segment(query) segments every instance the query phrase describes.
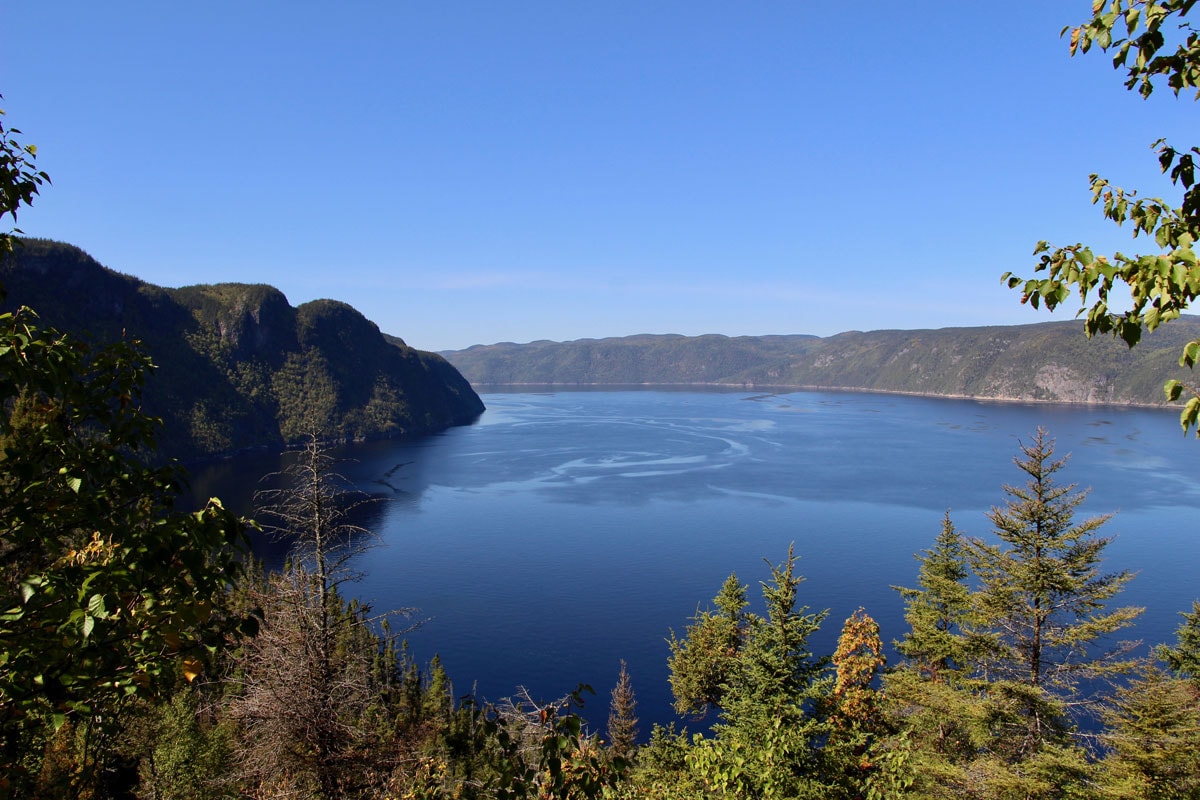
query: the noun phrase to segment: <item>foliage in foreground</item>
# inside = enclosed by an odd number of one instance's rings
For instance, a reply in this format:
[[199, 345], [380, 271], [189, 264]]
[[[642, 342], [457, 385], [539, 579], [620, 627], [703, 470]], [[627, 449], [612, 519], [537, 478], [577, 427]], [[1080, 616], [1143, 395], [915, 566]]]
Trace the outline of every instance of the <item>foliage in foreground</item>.
[[[1194, 247], [1200, 236], [1200, 184], [1196, 180], [1197, 147], [1178, 147], [1162, 139], [1152, 144], [1161, 170], [1182, 193], [1177, 201], [1169, 201], [1116, 187], [1097, 173], [1090, 176], [1092, 202], [1101, 206], [1105, 217], [1120, 226], [1129, 224], [1135, 237], [1151, 238], [1159, 251], [1140, 255], [1097, 255], [1084, 243], [1055, 247], [1042, 240], [1034, 250], [1040, 261], [1034, 269], [1045, 276], [1026, 279], [1007, 273], [1002, 278], [1010, 288], [1021, 290], [1021, 302], [1053, 310], [1078, 294], [1087, 335], [1111, 333], [1132, 348], [1142, 340], [1143, 331], [1153, 332], [1161, 325], [1177, 319], [1200, 294], [1200, 267]], [[1200, 99], [1200, 35], [1193, 26], [1194, 0], [1094, 0], [1091, 19], [1070, 30], [1070, 53], [1074, 55], [1095, 49], [1113, 53], [1113, 68], [1126, 72], [1125, 86], [1147, 99], [1163, 83], [1176, 96], [1193, 92]], [[1200, 389], [1180, 380], [1169, 380], [1164, 387], [1167, 398], [1174, 401], [1186, 391], [1191, 395], [1180, 416], [1184, 431], [1194, 428], [1200, 437]], [[1191, 369], [1200, 358], [1200, 338], [1184, 344], [1178, 363]]]
[[220, 611], [227, 590], [239, 577], [243, 524], [215, 501], [193, 515], [173, 511], [181, 477], [175, 466], [149, 467], [142, 461], [153, 447], [157, 421], [140, 411], [140, 389], [150, 363], [134, 344], [120, 344], [96, 351], [64, 334], [39, 326], [33, 313], [24, 309], [0, 318], [0, 498], [0, 763], [4, 767], [0, 785], [15, 791], [36, 777], [29, 764], [30, 746], [65, 730], [76, 732], [85, 741], [78, 773], [67, 772], [55, 779], [69, 786], [96, 780], [120, 710], [137, 699], [161, 696], [179, 673], [195, 678], [233, 625]]
[[[245, 525], [215, 504], [193, 515], [172, 511], [179, 484], [174, 469], [148, 466], [138, 456], [151, 445], [157, 422], [140, 411], [138, 387], [150, 363], [134, 346], [94, 351], [20, 313], [0, 317], [0, 397], [3, 401], [0, 541], [4, 610], [0, 618], [0, 726], [5, 794], [19, 796], [70, 797], [754, 798], [1013, 797], [1196, 797], [1200, 787], [1197, 759], [1199, 614], [1186, 614], [1177, 643], [1159, 650], [1164, 667], [1134, 660], [1125, 645], [1106, 646], [1140, 611], [1112, 604], [1130, 575], [1102, 571], [1105, 517], [1075, 519], [1086, 494], [1056, 480], [1066, 464], [1040, 429], [1014, 461], [1026, 483], [1003, 488], [1008, 500], [988, 516], [995, 534], [990, 540], [963, 537], [947, 514], [933, 547], [920, 557], [916, 588], [902, 589], [909, 629], [896, 647], [905, 659], [886, 673], [881, 632], [863, 609], [846, 620], [834, 654], [814, 654], [808, 642], [827, 615], [803, 605], [793, 551], [760, 584], [763, 613], [751, 612], [746, 587], [734, 575], [670, 648], [671, 683], [682, 715], [717, 714], [710, 731], [655, 729], [647, 745], [635, 745], [632, 684], [624, 670], [612, 698], [611, 744], [588, 732], [577, 712], [586, 689], [549, 704], [526, 695], [492, 707], [454, 695], [440, 663], [420, 669], [370, 611], [341, 594], [345, 565], [365, 540], [340, 514], [350, 508], [318, 440], [309, 441], [267, 518], [306, 545], [280, 575], [244, 571], [236, 546]], [[1086, 714], [1099, 715], [1099, 738], [1084, 737]]]

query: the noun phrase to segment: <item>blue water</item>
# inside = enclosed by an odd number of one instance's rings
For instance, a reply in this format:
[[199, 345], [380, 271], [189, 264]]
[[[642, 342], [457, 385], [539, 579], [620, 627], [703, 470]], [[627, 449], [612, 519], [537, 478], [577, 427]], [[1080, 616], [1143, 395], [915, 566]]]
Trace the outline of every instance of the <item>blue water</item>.
[[[1175, 413], [1148, 410], [1009, 404], [851, 393], [758, 394], [717, 392], [599, 391], [484, 395], [488, 410], [477, 424], [412, 442], [377, 442], [346, 448], [343, 473], [364, 490], [384, 498], [367, 521], [381, 542], [357, 562], [365, 577], [352, 589], [379, 610], [415, 606], [424, 624], [407, 636], [411, 649], [420, 660], [439, 652], [460, 694], [473, 689], [489, 701], [513, 694], [520, 685], [547, 701], [587, 682], [598, 690], [587, 715], [601, 727], [621, 658], [629, 663], [644, 735], [652, 723], [672, 721], [664, 639], [711, 599], [731, 570], [753, 589], [769, 574], [763, 559], [780, 562], [792, 542], [799, 553], [803, 603], [831, 614], [813, 643], [818, 654], [832, 652], [842, 621], [861, 605], [879, 621], [886, 641], [903, 635], [902, 604], [890, 585], [914, 585], [917, 552], [932, 545], [947, 508], [966, 535], [988, 537], [987, 509], [1004, 502], [1002, 483], [1024, 483], [1011, 459], [1041, 424], [1057, 441], [1059, 455], [1072, 454], [1062, 479], [1093, 490], [1080, 514], [1118, 513], [1102, 532], [1117, 537], [1107, 551], [1107, 568], [1139, 573], [1119, 602], [1147, 607], [1135, 635], [1150, 643], [1171, 640], [1181, 612], [1199, 595], [1200, 544], [1194, 522], [1200, 502], [1200, 443], [1182, 436]], [[277, 459], [259, 456], [214, 465], [196, 473], [194, 487], [245, 511], [258, 475], [277, 468]]]

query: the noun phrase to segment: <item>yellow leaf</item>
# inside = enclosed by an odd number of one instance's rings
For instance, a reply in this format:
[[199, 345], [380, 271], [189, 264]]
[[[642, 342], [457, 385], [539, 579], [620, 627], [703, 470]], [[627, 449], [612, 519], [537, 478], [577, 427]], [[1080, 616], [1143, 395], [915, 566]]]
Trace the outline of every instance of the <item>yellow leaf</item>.
[[189, 683], [193, 681], [203, 673], [203, 665], [199, 660], [193, 657], [186, 657], [183, 661], [183, 673], [185, 678]]

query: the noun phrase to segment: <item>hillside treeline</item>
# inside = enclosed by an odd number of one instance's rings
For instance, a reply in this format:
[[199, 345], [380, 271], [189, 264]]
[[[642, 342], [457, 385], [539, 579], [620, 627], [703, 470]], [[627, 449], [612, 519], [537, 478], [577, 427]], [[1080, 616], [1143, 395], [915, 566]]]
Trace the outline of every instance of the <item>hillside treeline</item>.
[[825, 338], [801, 335], [761, 336], [706, 336], [648, 335], [563, 342], [501, 343], [442, 353], [474, 385], [584, 385], [705, 384], [768, 388], [835, 388], [1008, 400], [1163, 405], [1163, 380], [1190, 377], [1178, 364], [1179, 353], [1185, 343], [1200, 337], [1200, 319], [1186, 317], [1145, 337], [1135, 351], [1111, 337], [1085, 338], [1082, 320], [1025, 325], [909, 330], [852, 331]]

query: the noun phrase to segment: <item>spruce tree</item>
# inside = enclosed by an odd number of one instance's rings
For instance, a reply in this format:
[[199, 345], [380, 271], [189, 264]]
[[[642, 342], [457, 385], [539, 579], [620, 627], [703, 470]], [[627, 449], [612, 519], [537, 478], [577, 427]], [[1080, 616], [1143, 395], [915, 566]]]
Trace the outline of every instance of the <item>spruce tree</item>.
[[1141, 609], [1108, 607], [1131, 575], [1101, 571], [1101, 556], [1110, 539], [1097, 533], [1110, 517], [1074, 518], [1087, 493], [1054, 480], [1067, 461], [1055, 458], [1052, 440], [1041, 429], [1014, 461], [1027, 478], [1023, 487], [1004, 486], [1008, 502], [988, 513], [999, 542], [963, 539], [946, 516], [937, 544], [922, 556], [917, 589], [901, 589], [911, 630], [897, 646], [907, 661], [885, 678], [884, 707], [899, 733], [881, 740], [873, 749], [874, 763], [886, 764], [878, 775], [920, 796], [938, 798], [1065, 797], [1084, 790], [1092, 780], [1087, 754], [1077, 745], [1072, 712], [1097, 705], [1099, 680], [1131, 670], [1128, 644], [1108, 645], [1107, 638], [1130, 624]]
[[884, 677], [883, 710], [898, 733], [875, 743], [870, 756], [886, 775], [875, 772], [869, 780], [906, 785], [926, 797], [957, 797], [965, 794], [970, 783], [969, 764], [986, 745], [988, 709], [980, 697], [980, 681], [973, 680], [974, 604], [968, 581], [971, 573], [967, 558], [968, 541], [954, 525], [947, 510], [934, 546], [917, 556], [919, 567], [916, 588], [894, 587], [905, 600], [905, 617], [910, 629], [895, 647], [905, 660]]
[[1177, 642], [1175, 646], [1160, 645], [1155, 653], [1165, 662], [1171, 670], [1181, 677], [1190, 679], [1200, 685], [1200, 601], [1193, 601], [1192, 612], [1181, 612], [1184, 621], [1177, 630]]
[[1102, 740], [1108, 751], [1101, 765], [1103, 797], [1133, 800], [1200, 800], [1200, 713], [1200, 688], [1194, 683], [1151, 668], [1141, 677], [1119, 691], [1103, 715], [1106, 727]]
[[636, 712], [636, 698], [628, 672], [626, 662], [622, 659], [617, 683], [611, 694], [611, 702], [607, 728], [612, 751], [620, 757], [627, 758], [634, 752], [638, 732]]
[[746, 614], [746, 586], [740, 583], [735, 574], [730, 574], [714, 600], [715, 610], [698, 611], [682, 640], [678, 639], [672, 630], [669, 644], [671, 653], [668, 660], [670, 675], [669, 679], [674, 698], [674, 707], [679, 714], [703, 718], [711, 707], [722, 708], [729, 677], [744, 643], [748, 618]]
[[1105, 638], [1132, 624], [1143, 609], [1131, 607], [1108, 609], [1108, 604], [1133, 576], [1128, 572], [1102, 573], [1102, 553], [1112, 539], [1096, 533], [1112, 516], [1104, 515], [1075, 522], [1075, 514], [1088, 493], [1056, 482], [1054, 477], [1066, 464], [1067, 458], [1054, 458], [1054, 441], [1039, 427], [1031, 444], [1023, 445], [1014, 462], [1027, 477], [1025, 486], [1004, 486], [1007, 504], [988, 513], [1000, 545], [972, 539], [969, 551], [971, 565], [981, 584], [976, 597], [980, 623], [990, 631], [987, 650], [977, 664], [981, 675], [989, 681], [1003, 683], [1002, 691], [1012, 697], [1024, 720], [1019, 752], [1026, 753], [1060, 736], [1072, 726], [1062, 710], [1095, 701], [1081, 691], [1084, 681], [1129, 672], [1135, 664], [1128, 656], [1132, 642], [1102, 650]]
[[837, 796], [820, 752], [829, 728], [817, 711], [832, 687], [823, 674], [829, 659], [813, 656], [808, 638], [816, 631], [828, 612], [813, 612], [798, 603], [798, 588], [804, 579], [795, 572], [796, 556], [790, 547], [786, 562], [771, 567], [771, 579], [761, 583], [766, 615], [747, 614], [744, 644], [728, 666], [727, 677], [719, 721], [713, 728], [714, 738], [698, 738], [689, 758], [691, 767], [704, 782], [732, 797], [826, 798]]
[[941, 530], [932, 548], [919, 555], [918, 588], [894, 587], [905, 600], [905, 618], [911, 629], [896, 645], [897, 651], [907, 659], [910, 666], [928, 679], [945, 682], [952, 673], [960, 673], [969, 666], [968, 658], [972, 611], [971, 593], [967, 583], [970, 572], [966, 553], [967, 541], [955, 527], [947, 510], [944, 516]]

